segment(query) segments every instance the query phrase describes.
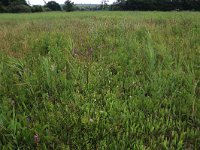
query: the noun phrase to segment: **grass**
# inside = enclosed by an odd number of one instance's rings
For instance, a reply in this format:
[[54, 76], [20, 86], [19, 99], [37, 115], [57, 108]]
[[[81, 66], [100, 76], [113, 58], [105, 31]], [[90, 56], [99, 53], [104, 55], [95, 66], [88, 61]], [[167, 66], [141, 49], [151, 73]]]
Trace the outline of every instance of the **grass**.
[[200, 149], [200, 135], [200, 17], [199, 12], [83, 12], [61, 13], [24, 14], [0, 14], [0, 149], [6, 150], [11, 149], [150, 149]]

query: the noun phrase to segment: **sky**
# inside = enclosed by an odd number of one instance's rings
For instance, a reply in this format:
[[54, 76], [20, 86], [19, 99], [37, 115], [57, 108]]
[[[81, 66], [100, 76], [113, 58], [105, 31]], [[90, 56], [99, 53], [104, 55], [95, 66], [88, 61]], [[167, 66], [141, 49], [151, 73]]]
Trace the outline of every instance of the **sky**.
[[[70, 0], [76, 4], [100, 4], [102, 0]], [[32, 4], [30, 5], [44, 5], [44, 1], [42, 0], [30, 0], [28, 1]], [[53, 0], [61, 4], [65, 4], [63, 3], [67, 0]], [[109, 4], [111, 4], [117, 0], [109, 0]], [[52, 0], [46, 0], [46, 2], [50, 1]]]

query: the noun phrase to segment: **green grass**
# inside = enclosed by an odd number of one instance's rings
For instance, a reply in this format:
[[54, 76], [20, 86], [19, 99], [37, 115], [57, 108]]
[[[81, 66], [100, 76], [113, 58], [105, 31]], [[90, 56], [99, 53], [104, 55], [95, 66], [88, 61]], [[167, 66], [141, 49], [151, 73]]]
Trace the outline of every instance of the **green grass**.
[[[123, 149], [200, 149], [200, 14], [196, 12], [75, 12], [73, 13], [52, 13], [30, 14], [0, 14], [0, 149]], [[38, 133], [39, 143], [33, 139]]]

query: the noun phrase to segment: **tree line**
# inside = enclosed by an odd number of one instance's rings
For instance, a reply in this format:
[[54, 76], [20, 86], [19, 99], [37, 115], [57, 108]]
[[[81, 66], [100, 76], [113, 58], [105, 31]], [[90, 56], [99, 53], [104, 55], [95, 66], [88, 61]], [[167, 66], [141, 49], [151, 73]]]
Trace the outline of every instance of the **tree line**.
[[200, 0], [118, 0], [117, 3], [113, 4], [111, 10], [136, 10], [149, 11], [154, 10], [163, 11], [180, 10], [194, 10], [199, 11], [200, 9]]
[[54, 1], [49, 1], [47, 4], [44, 0], [45, 4], [44, 6], [37, 5], [31, 6], [28, 0], [1, 0], [0, 3], [0, 13], [4, 13], [9, 12], [13, 13], [28, 12], [34, 12], [55, 11], [60, 11], [64, 10], [64, 11], [85, 10], [136, 10], [148, 11], [155, 10], [161, 11], [182, 10], [189, 10], [200, 11], [200, 0], [119, 0], [111, 5], [107, 4], [108, 0], [102, 0], [102, 4], [98, 6], [92, 7], [83, 7], [77, 6], [72, 2], [69, 0], [65, 1], [64, 5], [61, 5]]
[[45, 4], [44, 6], [39, 5], [35, 5], [31, 6], [29, 2], [30, 1], [22, 0], [1, 0], [0, 3], [0, 13], [13, 13], [36, 12], [54, 11], [63, 11], [61, 10], [68, 11], [72, 11], [76, 8], [74, 4], [74, 3], [69, 0], [65, 1], [64, 5], [61, 6], [61, 5], [54, 1], [49, 1], [47, 4], [44, 0]]

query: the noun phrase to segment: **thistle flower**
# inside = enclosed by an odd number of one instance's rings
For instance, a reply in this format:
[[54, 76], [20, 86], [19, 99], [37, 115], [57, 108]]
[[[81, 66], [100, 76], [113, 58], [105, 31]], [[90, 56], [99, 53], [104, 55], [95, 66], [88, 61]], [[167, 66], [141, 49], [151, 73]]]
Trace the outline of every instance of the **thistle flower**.
[[39, 140], [39, 135], [37, 134], [34, 135], [34, 140], [37, 145], [39, 144], [40, 138]]

